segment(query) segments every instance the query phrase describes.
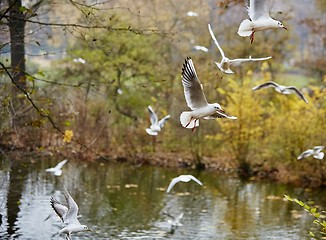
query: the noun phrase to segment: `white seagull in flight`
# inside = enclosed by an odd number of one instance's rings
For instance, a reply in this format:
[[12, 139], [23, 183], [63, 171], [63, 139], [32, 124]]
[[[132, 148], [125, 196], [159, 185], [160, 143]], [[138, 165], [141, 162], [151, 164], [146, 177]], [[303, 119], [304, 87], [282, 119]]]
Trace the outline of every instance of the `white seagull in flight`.
[[199, 126], [199, 118], [209, 119], [224, 118], [233, 119], [237, 119], [237, 117], [227, 115], [222, 108], [217, 102], [212, 104], [208, 103], [204, 94], [202, 85], [198, 78], [191, 58], [189, 56], [183, 65], [182, 72], [182, 82], [184, 89], [184, 93], [187, 105], [192, 111], [185, 111], [181, 113], [180, 118], [181, 125], [186, 128], [190, 128], [194, 129]]
[[272, 87], [278, 92], [284, 94], [290, 94], [294, 93], [300, 98], [307, 103], [308, 103], [307, 99], [304, 96], [296, 87], [292, 86], [286, 86], [280, 85], [272, 81], [269, 81], [267, 82], [257, 86], [252, 89], [253, 91], [265, 88]]
[[155, 136], [158, 135], [158, 132], [161, 131], [165, 123], [170, 117], [170, 115], [165, 116], [165, 117], [160, 120], [158, 120], [158, 118], [155, 112], [150, 105], [149, 107], [148, 105], [148, 112], [149, 110], [151, 124], [150, 128], [147, 128], [146, 131], [149, 135]]
[[205, 46], [196, 45], [192, 48], [195, 50], [199, 51], [208, 52], [209, 51], [208, 48], [204, 47]]
[[186, 14], [188, 16], [193, 17], [197, 17], [200, 15], [197, 13], [192, 11], [188, 11]]
[[166, 192], [169, 193], [170, 191], [176, 183], [181, 182], [188, 182], [192, 180], [199, 184], [199, 185], [203, 185], [198, 179], [191, 175], [181, 175], [175, 178], [173, 178], [168, 187]]
[[58, 232], [59, 235], [63, 233], [67, 234], [66, 239], [71, 240], [71, 233], [83, 231], [92, 231], [85, 225], [81, 225], [77, 218], [78, 210], [78, 206], [71, 196], [70, 195], [66, 188], [64, 186], [64, 193], [67, 204], [67, 206], [64, 205], [59, 202], [53, 197], [50, 199], [51, 205], [56, 214], [57, 214], [65, 225], [65, 227]]
[[56, 176], [61, 176], [62, 172], [62, 170], [61, 170], [64, 165], [68, 160], [66, 159], [62, 161], [55, 166], [56, 167], [49, 168], [44, 171], [49, 172], [50, 172], [54, 174]]
[[220, 46], [213, 32], [210, 24], [208, 24], [208, 28], [211, 36], [215, 44], [219, 50], [222, 57], [222, 60], [218, 63], [219, 62], [215, 62], [215, 63], [220, 70], [221, 71], [224, 73], [228, 74], [232, 74], [234, 73], [230, 68], [231, 65], [238, 65], [244, 62], [256, 61], [260, 61], [267, 60], [272, 58], [271, 56], [263, 58], [252, 58], [250, 55], [249, 58], [231, 59], [227, 58], [223, 50]]
[[172, 225], [170, 226], [173, 228], [177, 227], [182, 226], [182, 222], [181, 224], [180, 221], [183, 217], [184, 213], [182, 213], [176, 217], [172, 216], [172, 215], [165, 211], [163, 211], [163, 214], [169, 217], [170, 218], [172, 219], [168, 219], [168, 221], [167, 222]]
[[309, 149], [300, 154], [297, 158], [299, 160], [312, 156], [317, 159], [322, 160], [324, 157], [324, 152], [321, 151], [324, 149], [324, 146], [316, 146], [312, 149]]
[[250, 3], [248, 8], [248, 12], [250, 19], [246, 19], [242, 21], [239, 27], [238, 34], [243, 37], [245, 37], [250, 36], [251, 44], [254, 40], [254, 34], [256, 31], [260, 31], [269, 29], [278, 28], [282, 28], [287, 30], [287, 28], [283, 25], [281, 21], [274, 20], [274, 19], [270, 17], [269, 13], [269, 9], [266, 2], [268, 0], [250, 0]]
[[73, 59], [73, 62], [79, 62], [83, 64], [87, 63], [85, 62], [87, 61], [80, 57], [78, 58]]

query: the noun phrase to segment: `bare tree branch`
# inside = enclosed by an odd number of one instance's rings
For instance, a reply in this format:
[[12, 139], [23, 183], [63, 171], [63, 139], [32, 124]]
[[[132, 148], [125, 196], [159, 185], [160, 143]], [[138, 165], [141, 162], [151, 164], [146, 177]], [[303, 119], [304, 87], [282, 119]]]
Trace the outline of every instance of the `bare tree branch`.
[[0, 17], [0, 20], [6, 16], [6, 15], [14, 5], [15, 5], [18, 0], [15, 0], [5, 11]]
[[[10, 17], [18, 20], [22, 20], [27, 22], [41, 25], [45, 26], [64, 27], [62, 28], [72, 27], [76, 28], [93, 29], [106, 29], [110, 31], [119, 31], [132, 32], [136, 34], [141, 34], [152, 33], [162, 35], [168, 35], [172, 33], [168, 32], [166, 32], [155, 29], [146, 28], [142, 29], [137, 29], [130, 27], [132, 26], [124, 27], [118, 27], [118, 28], [110, 26], [92, 25], [91, 26], [87, 25], [80, 24], [74, 23], [55, 23], [43, 22], [29, 19], [25, 19], [17, 17]], [[5, 18], [10, 18], [6, 14]]]

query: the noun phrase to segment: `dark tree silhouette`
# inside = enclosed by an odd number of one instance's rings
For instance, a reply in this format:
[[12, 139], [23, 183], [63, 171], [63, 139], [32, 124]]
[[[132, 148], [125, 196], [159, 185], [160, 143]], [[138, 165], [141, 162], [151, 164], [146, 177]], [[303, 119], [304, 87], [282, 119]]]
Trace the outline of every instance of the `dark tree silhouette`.
[[[26, 85], [25, 66], [25, 43], [24, 38], [26, 21], [24, 20], [25, 16], [22, 10], [22, 0], [9, 0], [9, 5], [11, 6], [9, 12], [8, 24], [10, 33], [11, 51], [11, 66], [13, 70], [13, 79], [21, 88], [26, 89]], [[13, 91], [17, 92], [18, 90], [15, 86]]]

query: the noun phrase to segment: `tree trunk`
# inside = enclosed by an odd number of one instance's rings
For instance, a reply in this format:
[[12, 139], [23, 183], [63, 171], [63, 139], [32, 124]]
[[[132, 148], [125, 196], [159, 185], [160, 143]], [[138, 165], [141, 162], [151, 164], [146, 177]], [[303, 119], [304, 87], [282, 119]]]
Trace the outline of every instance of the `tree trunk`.
[[[19, 10], [22, 6], [22, 0], [8, 0], [10, 6], [12, 6], [9, 12], [9, 22], [8, 22], [10, 34], [11, 50], [11, 66], [13, 70], [12, 74], [15, 82], [20, 88], [26, 90], [25, 62], [25, 44], [24, 40], [25, 30], [25, 26], [24, 13]], [[16, 86], [14, 86], [14, 98], [18, 90]]]
[[12, 119], [11, 123], [12, 127], [19, 127], [23, 125], [25, 121], [21, 115], [21, 113], [24, 108], [24, 98], [20, 97], [23, 92], [27, 89], [25, 70], [25, 44], [24, 40], [25, 30], [25, 18], [24, 14], [21, 10], [22, 4], [22, 0], [8, 0], [9, 8], [10, 6], [8, 23], [10, 35], [11, 68], [12, 68], [11, 74], [13, 78], [13, 83], [11, 92], [12, 92], [12, 105], [11, 111]]

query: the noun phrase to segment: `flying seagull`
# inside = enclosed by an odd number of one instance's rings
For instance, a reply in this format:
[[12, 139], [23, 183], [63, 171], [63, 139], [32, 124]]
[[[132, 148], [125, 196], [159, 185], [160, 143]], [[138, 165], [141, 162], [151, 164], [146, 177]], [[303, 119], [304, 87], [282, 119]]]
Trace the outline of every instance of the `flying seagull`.
[[244, 62], [256, 61], [260, 61], [267, 60], [273, 57], [271, 57], [271, 56], [263, 58], [252, 58], [250, 55], [249, 58], [231, 59], [227, 58], [223, 50], [220, 46], [213, 32], [210, 24], [208, 24], [208, 28], [211, 36], [215, 44], [219, 50], [222, 57], [222, 60], [218, 63], [219, 62], [215, 62], [215, 63], [220, 70], [221, 71], [224, 73], [228, 74], [232, 74], [234, 73], [230, 68], [231, 65], [238, 65]]
[[150, 105], [149, 107], [148, 105], [148, 112], [149, 110], [151, 124], [150, 128], [147, 128], [146, 131], [149, 135], [153, 135], [154, 136], [158, 135], [158, 132], [161, 131], [165, 123], [170, 117], [170, 115], [165, 116], [165, 117], [160, 120], [158, 120], [158, 118], [155, 112]]
[[199, 184], [199, 185], [203, 185], [202, 182], [201, 182], [195, 177], [191, 175], [181, 175], [177, 177], [172, 179], [172, 180], [169, 185], [167, 189], [167, 193], [171, 192], [170, 191], [173, 187], [173, 186], [179, 182], [188, 182], [192, 180]]
[[192, 111], [185, 111], [181, 113], [180, 118], [181, 125], [186, 128], [190, 128], [194, 129], [199, 126], [199, 118], [209, 119], [222, 118], [237, 119], [237, 117], [227, 115], [222, 108], [217, 102], [212, 104], [208, 103], [204, 94], [202, 85], [198, 79], [191, 57], [187, 57], [183, 65], [182, 72], [182, 82], [184, 89], [184, 93], [187, 105]]
[[62, 172], [62, 170], [61, 170], [64, 165], [68, 160], [66, 159], [62, 161], [55, 166], [56, 167], [49, 168], [44, 171], [49, 172], [50, 172], [54, 174], [56, 176], [61, 176]]
[[65, 227], [58, 232], [59, 235], [65, 232], [67, 240], [71, 240], [71, 233], [73, 233], [83, 231], [92, 231], [85, 225], [81, 225], [77, 218], [78, 210], [78, 206], [65, 187], [64, 188], [64, 194], [67, 204], [67, 206], [59, 202], [53, 197], [50, 199], [51, 205], [56, 214], [57, 214], [65, 225]]
[[204, 47], [205, 46], [196, 45], [192, 48], [195, 50], [199, 51], [208, 52], [208, 48]]
[[87, 61], [80, 57], [78, 58], [73, 59], [73, 62], [77, 62], [75, 63], [79, 62], [83, 64], [87, 63], [85, 62]]
[[256, 31], [260, 31], [269, 29], [278, 28], [282, 28], [287, 30], [287, 28], [283, 25], [281, 21], [278, 21], [270, 17], [269, 12], [269, 6], [268, 8], [266, 1], [268, 0], [250, 0], [250, 3], [248, 9], [248, 14], [250, 19], [246, 19], [242, 21], [239, 27], [238, 34], [243, 37], [245, 37], [250, 36], [251, 44], [254, 40], [254, 34]]
[[182, 219], [184, 214], [182, 213], [176, 217], [172, 216], [172, 215], [165, 211], [163, 211], [163, 214], [169, 217], [170, 218], [172, 219], [168, 219], [168, 223], [171, 224], [171, 227], [174, 228], [181, 226], [182, 226], [182, 223], [180, 223], [181, 218]]
[[300, 154], [297, 158], [299, 160], [312, 156], [317, 159], [322, 160], [324, 157], [324, 152], [321, 151], [324, 149], [324, 146], [316, 146], [312, 149], [309, 149]]
[[286, 86], [280, 85], [272, 81], [269, 81], [267, 82], [257, 86], [252, 89], [253, 91], [265, 88], [272, 87], [278, 92], [284, 94], [290, 94], [294, 93], [300, 98], [307, 103], [308, 103], [307, 99], [304, 96], [296, 87], [292, 86]]
[[197, 13], [192, 11], [188, 11], [186, 14], [188, 16], [193, 17], [197, 17], [200, 15]]

